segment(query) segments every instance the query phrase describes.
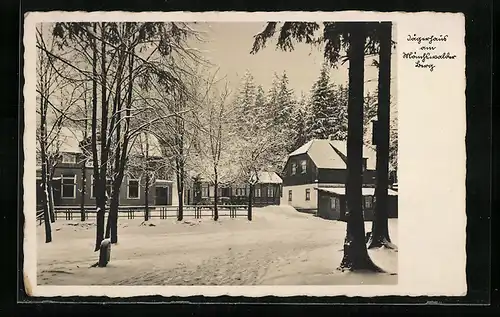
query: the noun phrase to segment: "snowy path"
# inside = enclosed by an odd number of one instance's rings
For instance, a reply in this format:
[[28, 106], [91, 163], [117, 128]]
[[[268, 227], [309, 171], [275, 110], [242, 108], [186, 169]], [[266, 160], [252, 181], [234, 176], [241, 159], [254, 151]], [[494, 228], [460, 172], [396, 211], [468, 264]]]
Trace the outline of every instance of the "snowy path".
[[[98, 254], [93, 252], [95, 226], [92, 220], [85, 222], [58, 220], [53, 226], [53, 243], [45, 244], [43, 238], [43, 226], [38, 226], [38, 284], [43, 285], [238, 285], [359, 284], [397, 284], [397, 276], [386, 274], [367, 274], [341, 273], [335, 270], [342, 257], [342, 245], [345, 234], [345, 223], [325, 220], [284, 207], [267, 207], [255, 209], [253, 222], [248, 222], [243, 216], [235, 219], [222, 218], [217, 223], [209, 218], [196, 219], [187, 217], [181, 224], [173, 219], [153, 219], [150, 225], [141, 224], [142, 220], [119, 219], [119, 244], [112, 246], [111, 263], [105, 268], [89, 268], [97, 259]], [[389, 272], [397, 272], [397, 252], [381, 249], [369, 252], [374, 261]], [[397, 245], [397, 220], [390, 220], [391, 237]], [[371, 223], [366, 223], [367, 230], [371, 229]]]

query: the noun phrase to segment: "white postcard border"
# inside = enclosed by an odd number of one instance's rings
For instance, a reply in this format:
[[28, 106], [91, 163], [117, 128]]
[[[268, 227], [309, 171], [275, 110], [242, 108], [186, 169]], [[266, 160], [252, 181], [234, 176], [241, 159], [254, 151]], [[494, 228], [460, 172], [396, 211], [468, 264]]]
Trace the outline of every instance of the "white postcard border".
[[[465, 22], [463, 14], [426, 12], [416, 13], [393, 12], [389, 13], [349, 11], [339, 12], [207, 12], [203, 13], [185, 12], [144, 12], [140, 13], [118, 12], [54, 12], [30, 13], [25, 16], [24, 35], [25, 118], [24, 147], [24, 214], [26, 218], [24, 235], [24, 280], [32, 296], [95, 296], [126, 297], [148, 295], [177, 296], [218, 296], [223, 295], [256, 297], [269, 295], [282, 296], [332, 296], [339, 295], [368, 297], [389, 295], [430, 296], [455, 296], [464, 295], [467, 289], [465, 272], [466, 260], [465, 244], [466, 240], [465, 187], [466, 160], [465, 141]], [[372, 21], [389, 20], [395, 23], [397, 30], [397, 70], [397, 98], [399, 119], [399, 243], [399, 268], [397, 285], [315, 286], [302, 285], [298, 286], [38, 286], [36, 282], [36, 229], [35, 146], [36, 120], [35, 113], [36, 69], [35, 24], [40, 22], [73, 21], [101, 21], [200, 21], [257, 22], [294, 20], [299, 21]], [[448, 41], [440, 46], [458, 56], [453, 62], [438, 61], [434, 71], [415, 68], [413, 62], [402, 58], [402, 51], [415, 50], [414, 44], [407, 41], [407, 35], [416, 33], [423, 35], [448, 35]]]

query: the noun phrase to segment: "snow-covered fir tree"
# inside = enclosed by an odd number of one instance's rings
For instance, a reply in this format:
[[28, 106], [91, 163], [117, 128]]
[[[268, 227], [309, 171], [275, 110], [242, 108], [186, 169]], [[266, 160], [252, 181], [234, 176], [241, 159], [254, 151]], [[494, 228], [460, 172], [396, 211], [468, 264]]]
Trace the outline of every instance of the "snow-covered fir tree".
[[333, 135], [336, 139], [343, 140], [347, 137], [347, 97], [346, 90], [341, 86], [334, 87], [330, 83], [329, 66], [324, 64], [321, 70], [319, 78], [314, 84], [311, 91], [311, 115], [309, 116], [307, 124], [308, 128], [308, 139], [326, 139]]
[[247, 70], [244, 75], [241, 82], [241, 86], [239, 92], [237, 96], [237, 106], [240, 107], [242, 112], [246, 112], [251, 111], [255, 103], [256, 93], [256, 88], [253, 76], [249, 70]]
[[282, 136], [280, 132], [280, 126], [275, 124], [274, 117], [269, 114], [269, 105], [266, 101], [265, 93], [263, 89], [260, 85], [256, 87], [253, 83], [253, 77], [246, 75], [242, 82], [239, 95], [237, 99], [239, 103], [238, 112], [233, 122], [232, 131], [232, 137], [233, 161], [237, 162], [240, 173], [240, 181], [247, 183], [252, 186], [258, 181], [258, 174], [262, 171], [279, 171], [280, 163], [286, 155]]
[[275, 74], [271, 89], [269, 90], [267, 107], [269, 116], [271, 116], [273, 124], [277, 127], [279, 127], [279, 135], [276, 136], [282, 139], [282, 144], [287, 151], [291, 151], [293, 146], [294, 131], [293, 130], [293, 114], [296, 102], [293, 90], [289, 86], [289, 80], [285, 71], [281, 76]]
[[309, 114], [309, 104], [306, 97], [304, 93], [302, 93], [300, 98], [293, 112], [292, 121], [292, 129], [294, 133], [293, 137], [293, 141], [291, 147], [291, 151], [295, 150], [304, 144], [308, 141], [307, 128], [306, 123], [307, 125], [307, 117]]
[[260, 85], [258, 85], [256, 90], [255, 101], [255, 107], [260, 111], [265, 112], [267, 104], [266, 103], [266, 97], [265, 92], [262, 86]]

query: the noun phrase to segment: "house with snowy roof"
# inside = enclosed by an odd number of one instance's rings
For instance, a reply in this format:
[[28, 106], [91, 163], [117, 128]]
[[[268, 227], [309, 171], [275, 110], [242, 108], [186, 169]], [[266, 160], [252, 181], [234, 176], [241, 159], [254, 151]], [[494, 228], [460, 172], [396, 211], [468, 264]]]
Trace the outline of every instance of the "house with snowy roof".
[[[54, 203], [57, 206], [79, 206], [82, 198], [82, 180], [84, 172], [86, 178], [84, 202], [86, 206], [95, 205], [94, 181], [92, 160], [87, 158], [79, 144], [85, 139], [80, 131], [70, 129], [62, 126], [57, 139], [53, 143], [57, 150], [59, 157], [54, 169], [52, 183]], [[132, 166], [127, 169], [124, 177], [120, 193], [120, 204], [127, 206], [144, 206], [145, 187], [144, 174]], [[148, 198], [149, 205], [170, 205], [175, 204], [176, 196], [172, 195], [176, 191], [173, 187], [173, 181], [157, 177], [150, 187]], [[152, 135], [148, 135], [148, 159], [153, 162], [162, 156], [158, 140]], [[129, 157], [134, 157], [139, 161], [144, 158], [144, 140], [137, 139], [130, 147]], [[41, 167], [37, 165], [37, 205], [41, 205], [42, 192], [41, 187]], [[108, 178], [106, 189], [109, 197], [111, 191], [111, 178]]]
[[[293, 207], [299, 211], [313, 213], [323, 218], [335, 220], [343, 220], [346, 212], [346, 204], [345, 187], [347, 176], [347, 142], [328, 139], [313, 139], [289, 154], [288, 158], [282, 173], [283, 185], [283, 196], [282, 203]], [[376, 181], [376, 150], [370, 146], [364, 145], [363, 150], [363, 186], [362, 190], [363, 200], [362, 204], [365, 220], [369, 220], [373, 217], [374, 199], [374, 192]], [[389, 189], [389, 217], [397, 217], [397, 192]]]
[[[282, 180], [276, 172], [262, 171], [258, 173], [258, 180], [255, 185], [252, 199], [253, 205], [259, 207], [271, 205], [280, 205], [281, 198]], [[234, 182], [222, 182], [218, 184], [217, 196], [221, 204], [225, 202], [233, 204], [247, 204], [250, 187], [248, 183]], [[201, 175], [199, 182], [199, 189], [194, 186], [187, 189], [186, 203], [190, 205], [190, 202], [197, 203], [213, 203], [215, 196], [215, 186], [209, 179]]]

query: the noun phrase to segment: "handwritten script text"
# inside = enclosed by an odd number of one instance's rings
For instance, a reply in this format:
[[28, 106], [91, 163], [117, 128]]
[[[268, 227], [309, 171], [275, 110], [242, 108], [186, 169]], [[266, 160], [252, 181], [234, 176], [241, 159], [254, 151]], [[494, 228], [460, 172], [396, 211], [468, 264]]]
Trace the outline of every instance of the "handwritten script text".
[[427, 69], [432, 72], [436, 68], [436, 61], [453, 60], [458, 56], [447, 51], [441, 52], [436, 52], [437, 45], [445, 43], [448, 39], [448, 35], [441, 35], [419, 36], [415, 34], [407, 36], [407, 42], [415, 43], [419, 45], [416, 51], [403, 52], [403, 59], [407, 59], [414, 62], [414, 67], [417, 68]]

